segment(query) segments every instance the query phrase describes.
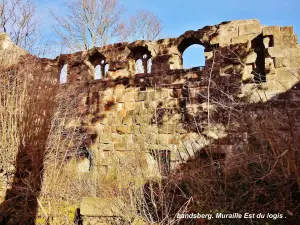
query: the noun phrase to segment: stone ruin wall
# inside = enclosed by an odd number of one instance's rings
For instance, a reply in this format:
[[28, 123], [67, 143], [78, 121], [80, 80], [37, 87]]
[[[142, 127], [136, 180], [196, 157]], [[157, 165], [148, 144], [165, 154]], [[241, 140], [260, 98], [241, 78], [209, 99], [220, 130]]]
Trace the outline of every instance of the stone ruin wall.
[[[56, 74], [59, 81], [59, 71], [67, 63], [67, 83], [62, 86], [67, 90], [75, 87], [76, 91], [70, 95], [70, 99], [77, 98], [78, 115], [84, 116], [80, 122], [70, 123], [69, 129], [75, 126], [85, 130], [88, 136], [85, 143], [92, 152], [94, 159], [93, 164], [101, 167], [104, 173], [109, 170], [111, 155], [119, 155], [121, 161], [128, 151], [143, 150], [150, 156], [153, 150], [164, 151], [169, 151], [172, 167], [186, 160], [194, 154], [191, 143], [195, 144], [200, 149], [210, 143], [210, 139], [216, 140], [230, 134], [226, 131], [223, 121], [215, 123], [213, 128], [207, 129], [207, 116], [208, 112], [206, 95], [208, 91], [208, 84], [221, 87], [221, 91], [234, 98], [249, 102], [256, 102], [272, 100], [279, 94], [291, 89], [298, 83], [299, 79], [293, 72], [300, 59], [300, 47], [292, 27], [264, 26], [256, 20], [243, 20], [222, 23], [214, 26], [207, 26], [196, 31], [188, 31], [177, 38], [169, 38], [151, 42], [145, 41], [138, 41], [131, 43], [119, 43], [72, 54], [59, 55], [55, 60], [37, 59], [46, 65], [43, 70], [38, 72], [43, 77]], [[182, 69], [183, 61], [182, 57], [184, 50], [193, 44], [199, 44], [205, 47], [205, 66], [188, 69]], [[135, 63], [138, 58], [142, 60], [145, 71], [147, 70], [147, 60], [152, 59], [151, 73], [136, 73]], [[105, 77], [101, 79], [95, 80], [95, 69], [97, 65], [101, 65], [101, 70]], [[231, 145], [230, 149], [225, 147], [225, 154], [233, 150]], [[105, 73], [105, 64], [109, 64], [109, 69]], [[221, 94], [212, 92], [212, 96]], [[211, 103], [213, 109], [214, 103]]]
[[[250, 102], [268, 101], [279, 94], [285, 92], [298, 83], [299, 79], [293, 72], [300, 58], [300, 48], [292, 27], [264, 26], [255, 20], [224, 22], [215, 26], [208, 26], [196, 31], [188, 31], [177, 38], [170, 38], [152, 42], [142, 41], [137, 41], [133, 43], [120, 43], [73, 54], [60, 56], [56, 59], [60, 66], [68, 64], [68, 80], [66, 86], [75, 85], [82, 88], [80, 95], [81, 103], [79, 108], [84, 117], [83, 122], [77, 126], [84, 126], [90, 135], [89, 147], [97, 159], [95, 163], [100, 164], [104, 171], [108, 171], [111, 155], [119, 155], [126, 158], [126, 151], [142, 149], [149, 154], [153, 150], [170, 150], [170, 158], [173, 166], [186, 160], [195, 153], [189, 143], [193, 143], [200, 149], [210, 143], [207, 137], [218, 139], [228, 135], [222, 122], [215, 124], [213, 131], [207, 129], [207, 99], [203, 96], [207, 95], [207, 87], [210, 77], [214, 81], [214, 85], [218, 86], [230, 96]], [[182, 69], [183, 62], [182, 57], [184, 50], [194, 43], [204, 46], [206, 62], [202, 67], [187, 69]], [[151, 73], [144, 73], [136, 74], [135, 61], [141, 59], [146, 71], [147, 59], [152, 59]], [[102, 63], [102, 70], [104, 74], [104, 65], [109, 64], [109, 69], [104, 79], [94, 80], [95, 66]], [[197, 117], [197, 125], [194, 124]]]
[[[61, 55], [54, 59], [37, 58], [14, 46], [5, 34], [0, 35], [1, 64], [21, 71], [30, 77], [30, 99], [29, 103], [30, 117], [25, 126], [29, 129], [26, 133], [23, 147], [18, 154], [14, 184], [28, 178], [40, 191], [40, 180], [35, 180], [43, 167], [44, 149], [51, 125], [51, 121], [55, 108], [54, 100], [59, 88], [63, 89], [65, 103], [71, 102], [78, 118], [69, 118], [70, 122], [61, 137], [76, 127], [87, 135], [83, 145], [92, 151], [93, 165], [104, 173], [108, 173], [112, 162], [112, 156], [118, 156], [120, 165], [130, 151], [142, 150], [147, 157], [150, 177], [157, 175], [150, 168], [156, 166], [152, 151], [167, 152], [172, 168], [195, 155], [195, 148], [199, 151], [209, 145], [212, 154], [224, 154], [227, 160], [234, 151], [243, 150], [248, 141], [248, 130], [244, 123], [237, 118], [232, 120], [228, 130], [228, 117], [225, 110], [218, 105], [229, 101], [248, 104], [250, 110], [244, 113], [249, 116], [253, 111], [257, 120], [263, 121], [267, 117], [265, 103], [271, 103], [274, 108], [272, 116], [285, 115], [280, 131], [283, 137], [288, 135], [285, 121], [289, 118], [281, 111], [286, 110], [298, 119], [294, 125], [299, 131], [300, 93], [299, 77], [300, 47], [292, 27], [263, 26], [256, 20], [243, 20], [222, 23], [214, 26], [207, 26], [196, 31], [188, 31], [177, 38], [169, 38], [151, 42], [145, 41], [138, 41], [131, 43], [119, 43], [78, 53]], [[205, 66], [182, 70], [183, 61], [182, 57], [184, 50], [193, 44], [199, 44], [205, 47]], [[142, 60], [144, 71], [148, 70], [147, 61], [152, 60], [151, 73], [136, 73], [135, 63], [138, 59]], [[5, 181], [4, 188], [0, 190], [0, 197], [19, 195], [18, 190], [6, 191], [10, 189]], [[67, 63], [67, 83], [59, 85], [60, 72]], [[100, 65], [105, 78], [95, 80], [95, 69], [96, 65]], [[212, 120], [212, 125], [208, 126], [208, 112]], [[8, 207], [1, 205], [0, 212], [5, 211]], [[208, 108], [207, 102], [208, 92], [211, 100]], [[26, 175], [29, 168], [37, 169]], [[106, 73], [106, 64], [110, 65]]]

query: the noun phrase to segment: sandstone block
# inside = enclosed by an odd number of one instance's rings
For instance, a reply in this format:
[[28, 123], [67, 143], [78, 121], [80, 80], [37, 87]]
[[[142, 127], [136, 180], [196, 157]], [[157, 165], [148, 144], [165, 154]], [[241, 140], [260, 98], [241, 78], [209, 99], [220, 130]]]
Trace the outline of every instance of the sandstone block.
[[113, 148], [113, 144], [111, 143], [103, 144], [103, 143], [99, 145], [99, 148], [102, 153], [103, 156], [105, 157], [110, 154], [110, 152]]
[[104, 126], [103, 131], [103, 133], [112, 133], [112, 127], [110, 126]]
[[292, 58], [295, 57], [295, 58], [300, 57], [300, 45], [290, 48], [285, 48], [283, 49], [283, 53], [284, 57]]
[[274, 62], [275, 68], [280, 68], [284, 66], [283, 63], [283, 59], [285, 58], [280, 57], [276, 57], [275, 59], [274, 57]]
[[133, 142], [137, 144], [140, 144], [141, 146], [145, 144], [143, 143], [146, 143], [146, 135], [144, 134], [134, 134], [133, 137]]
[[124, 104], [124, 108], [127, 110], [132, 110], [136, 109], [136, 104], [132, 102], [125, 102]]
[[155, 101], [147, 101], [143, 102], [144, 104], [144, 108], [147, 109], [147, 110], [156, 108], [156, 107], [158, 103]]
[[294, 32], [294, 31], [292, 26], [283, 26], [285, 27], [280, 27], [280, 32], [286, 34], [290, 34], [291, 36]]
[[213, 58], [213, 51], [209, 52], [204, 52], [205, 59], [208, 60], [212, 58]]
[[172, 136], [169, 134], [161, 134], [157, 136], [157, 144], [163, 145], [167, 145], [169, 142], [169, 138]]
[[113, 90], [114, 89], [110, 88], [105, 90], [101, 93], [105, 96], [111, 96], [115, 93], [113, 93]]
[[120, 134], [124, 134], [128, 132], [128, 126], [122, 125], [118, 125], [120, 126], [116, 126], [116, 132]]
[[123, 118], [123, 124], [126, 125], [132, 125], [133, 123], [132, 117], [131, 116], [127, 116]]
[[145, 91], [141, 91], [143, 92], [139, 92], [135, 93], [134, 100], [137, 101], [145, 101], [147, 98], [148, 93]]
[[147, 100], [150, 101], [155, 101], [156, 99], [156, 93], [155, 92], [157, 91], [148, 91]]
[[99, 137], [100, 143], [102, 143], [109, 144], [111, 141], [111, 135], [106, 133], [102, 133]]
[[163, 90], [158, 90], [156, 91], [157, 99], [164, 100], [168, 98], [169, 97], [169, 93], [167, 89], [161, 89]]
[[123, 98], [125, 102], [134, 102], [135, 100], [135, 92], [126, 92], [125, 94], [124, 92]]
[[295, 41], [295, 35], [282, 34], [280, 35], [274, 35], [273, 39], [274, 43], [274, 46], [284, 46], [285, 48], [288, 47], [292, 47], [298, 44]]
[[249, 81], [253, 80], [254, 76], [252, 73], [253, 69], [253, 64], [249, 65], [246, 65], [244, 71], [242, 75], [242, 81]]
[[254, 64], [257, 58], [257, 55], [254, 51], [252, 52], [248, 55], [247, 56], [245, 60], [245, 64]]
[[271, 58], [278, 57], [284, 57], [283, 47], [279, 46], [275, 46], [277, 47], [271, 47], [267, 49], [266, 48], [266, 53], [268, 57], [273, 57]]
[[151, 133], [151, 127], [146, 125], [141, 125], [140, 128], [140, 132], [144, 134]]
[[179, 100], [177, 99], [170, 99], [172, 98], [165, 100], [163, 103], [163, 105], [167, 108], [177, 108], [179, 105]]
[[[157, 142], [157, 136], [159, 135], [154, 135], [148, 134], [146, 137], [146, 142], [149, 144], [156, 144]], [[149, 129], [148, 132], [149, 134]]]
[[127, 146], [134, 144], [133, 143], [133, 141], [132, 134], [124, 134], [123, 136], [122, 134], [124, 142], [128, 145]]
[[118, 133], [114, 133], [112, 134], [111, 135], [111, 141], [114, 142], [119, 143], [117, 142], [122, 142], [123, 140], [123, 136], [125, 136]]
[[278, 35], [280, 32], [280, 27], [278, 26], [271, 26], [263, 28], [263, 36]]
[[177, 113], [170, 115], [170, 117], [168, 121], [167, 122], [171, 124], [177, 123], [181, 121], [182, 117], [181, 114]]
[[261, 33], [255, 33], [253, 34], [247, 34], [234, 37], [231, 38], [231, 42], [232, 44], [236, 44], [247, 43], [252, 40], [260, 34]]
[[150, 124], [151, 122], [151, 120], [153, 116], [148, 114], [144, 114], [142, 115], [136, 115], [135, 118], [135, 123], [138, 124], [146, 126]]
[[117, 151], [127, 150], [127, 148], [126, 143], [122, 142], [118, 143], [115, 143], [114, 146], [114, 150]]
[[122, 118], [125, 118], [127, 115], [127, 111], [123, 109], [119, 110], [117, 115]]
[[158, 132], [162, 134], [171, 134], [175, 132], [175, 125], [171, 124], [165, 124], [159, 127], [158, 128]]
[[[300, 76], [299, 74], [295, 73], [288, 68], [278, 68], [277, 71], [276, 76], [277, 74], [277, 79], [279, 80], [286, 81], [286, 83], [290, 84], [292, 83], [293, 85], [298, 82], [299, 82]], [[287, 86], [289, 86], [288, 84]]]
[[274, 60], [271, 58], [266, 58], [265, 61], [265, 71], [269, 74], [275, 74], [276, 72], [275, 66], [274, 64]]
[[243, 35], [248, 34], [260, 33], [261, 31], [261, 27], [259, 22], [258, 21], [250, 24], [240, 25], [238, 29], [239, 36]]
[[134, 129], [135, 125], [127, 125], [127, 133], [130, 134], [139, 133]]
[[173, 136], [169, 138], [171, 139], [168, 140], [168, 144], [176, 144], [176, 145], [180, 143], [180, 137]]
[[122, 89], [116, 89], [116, 102], [124, 102], [124, 98], [123, 93], [124, 95], [124, 90]]
[[121, 125], [122, 123], [122, 118], [115, 115], [109, 115], [108, 118], [108, 125]]

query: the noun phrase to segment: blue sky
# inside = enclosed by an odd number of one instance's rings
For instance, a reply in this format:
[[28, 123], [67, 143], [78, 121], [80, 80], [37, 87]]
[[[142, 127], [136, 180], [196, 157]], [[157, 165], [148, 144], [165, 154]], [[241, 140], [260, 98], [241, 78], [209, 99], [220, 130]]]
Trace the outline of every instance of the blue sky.
[[[299, 35], [300, 33], [300, 0], [250, 0], [246, 1], [240, 0], [208, 0], [204, 1], [198, 0], [119, 0], [127, 10], [125, 16], [133, 15], [137, 10], [142, 9], [150, 11], [156, 14], [162, 22], [164, 28], [163, 33], [163, 37], [176, 37], [188, 30], [196, 30], [207, 25], [214, 25], [224, 21], [243, 19], [258, 19], [262, 24], [269, 25], [273, 25], [286, 26], [290, 25], [294, 26], [294, 32]], [[55, 11], [63, 14], [64, 10], [62, 4], [63, 0], [35, 0], [38, 10], [39, 17], [42, 18], [45, 34], [51, 36], [52, 34], [52, 21], [48, 11], [50, 7]], [[195, 66], [203, 64], [203, 49], [194, 45], [187, 49], [184, 55], [186, 66]], [[201, 58], [195, 57], [199, 54]]]

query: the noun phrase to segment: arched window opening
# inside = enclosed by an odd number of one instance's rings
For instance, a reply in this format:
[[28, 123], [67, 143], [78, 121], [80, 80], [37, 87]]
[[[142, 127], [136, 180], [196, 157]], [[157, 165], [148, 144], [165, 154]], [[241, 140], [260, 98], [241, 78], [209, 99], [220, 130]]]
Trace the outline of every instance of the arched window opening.
[[65, 64], [62, 68], [60, 72], [60, 83], [63, 84], [67, 83], [67, 73], [68, 75], [67, 68], [67, 64]]
[[152, 61], [151, 60], [151, 53], [148, 49], [147, 46], [139, 46], [134, 48], [130, 50], [132, 51], [129, 57], [135, 61], [135, 74], [146, 73], [147, 73], [151, 72]]
[[104, 71], [105, 73], [104, 77], [106, 78], [107, 76], [107, 74], [109, 70], [109, 64], [106, 64], [105, 67]]
[[254, 79], [255, 83], [262, 83], [267, 81], [266, 78], [266, 70], [265, 66], [266, 62], [265, 57], [265, 46], [263, 41], [263, 37], [264, 36], [260, 35], [251, 41], [251, 47], [257, 55], [254, 66], [254, 70], [252, 72], [253, 76], [254, 74]]
[[204, 66], [205, 64], [204, 48], [202, 45], [198, 44], [192, 44], [192, 45], [185, 49], [183, 53], [182, 58], [183, 68], [186, 69], [196, 67]]
[[98, 64], [95, 68], [95, 79], [98, 80], [96, 79], [101, 79], [103, 76], [102, 77], [101, 66], [99, 65]]
[[138, 59], [137, 61], [136, 59], [135, 68], [136, 74], [143, 73], [144, 73], [144, 70], [143, 63], [142, 59]]
[[106, 61], [106, 57], [101, 53], [96, 50], [90, 54], [88, 59], [95, 68], [94, 80], [95, 79], [101, 79], [105, 78], [105, 68], [107, 64]]
[[148, 59], [147, 64], [147, 73], [151, 73], [152, 63], [152, 59], [150, 59], [152, 58]]

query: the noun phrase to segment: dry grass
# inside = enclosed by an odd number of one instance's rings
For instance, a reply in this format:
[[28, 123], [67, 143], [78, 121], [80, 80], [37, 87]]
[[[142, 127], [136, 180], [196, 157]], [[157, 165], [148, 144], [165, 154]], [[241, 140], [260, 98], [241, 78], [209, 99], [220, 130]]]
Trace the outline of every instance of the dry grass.
[[26, 77], [19, 73], [13, 68], [7, 70], [2, 70], [0, 73], [0, 168], [1, 174], [6, 178], [1, 185], [2, 191], [1, 197], [4, 197], [7, 188], [10, 188], [13, 177], [15, 170], [16, 164], [16, 160], [19, 148], [22, 141], [22, 132], [24, 129], [24, 124], [23, 119], [25, 111], [27, 100], [27, 81]]

